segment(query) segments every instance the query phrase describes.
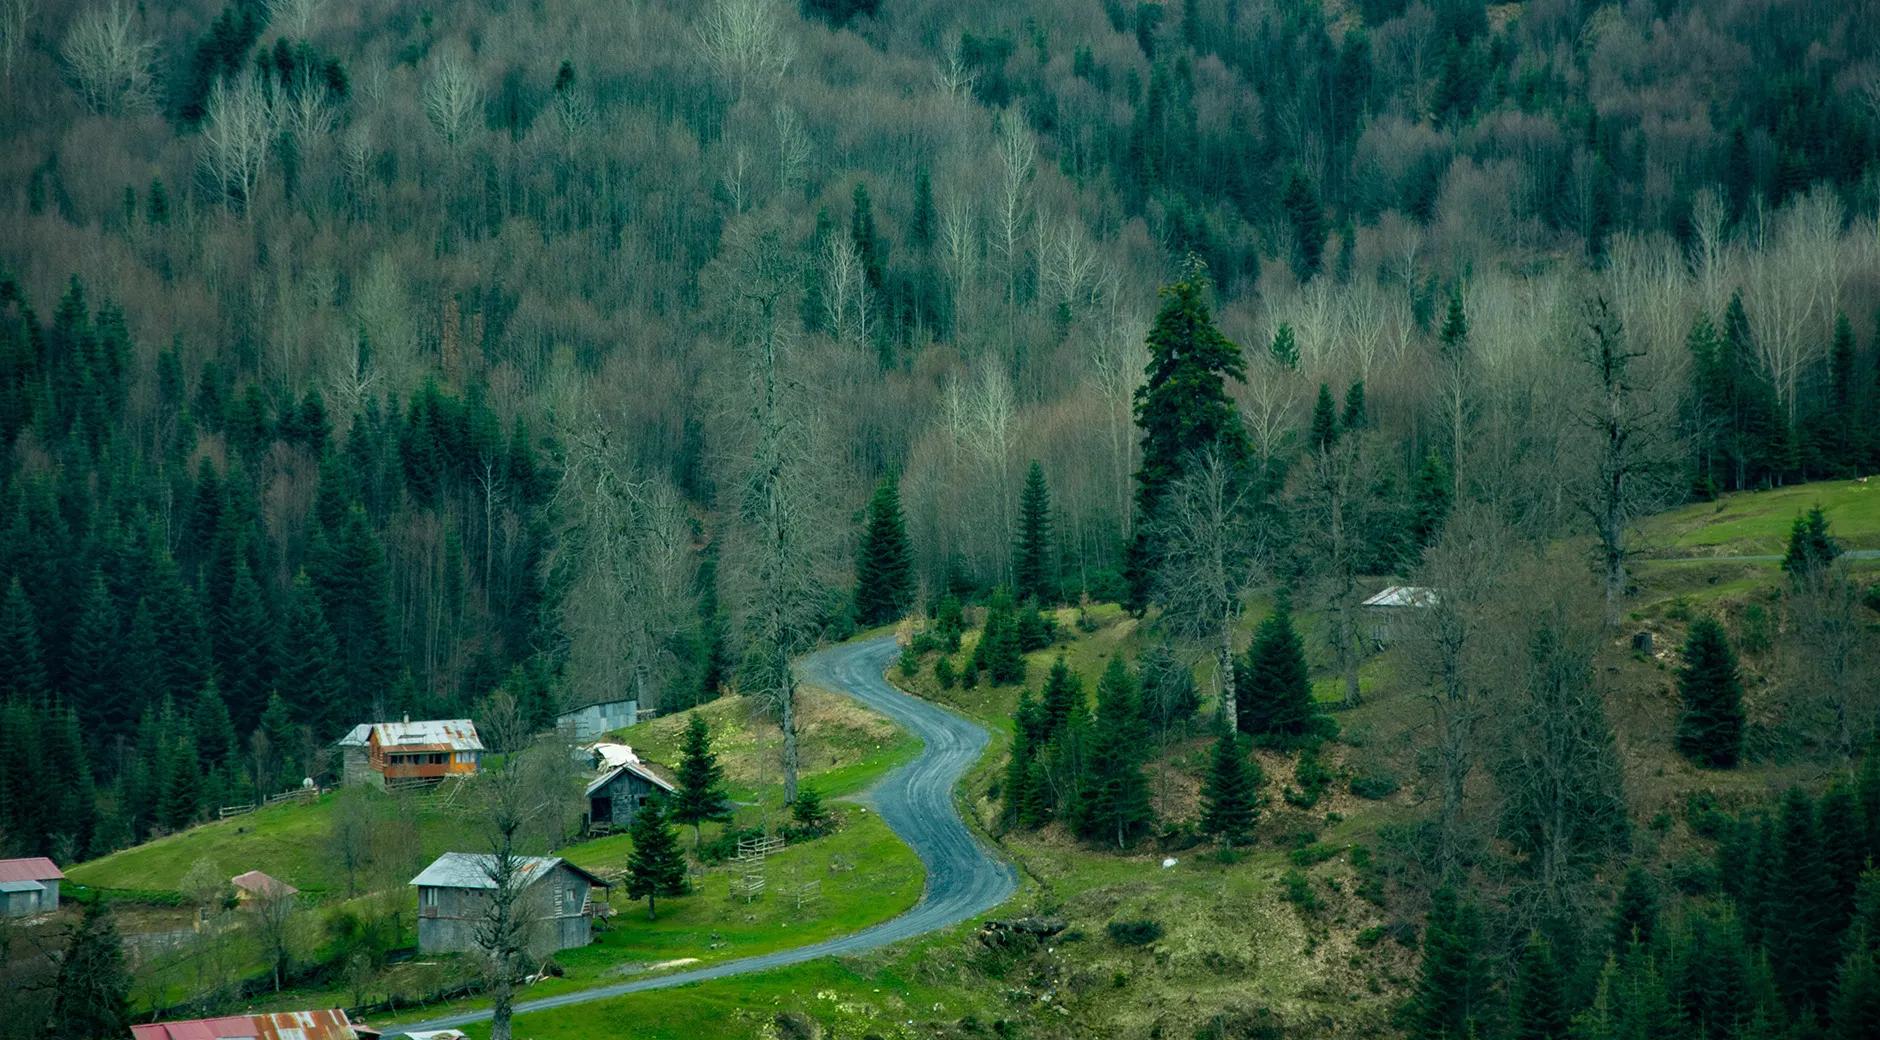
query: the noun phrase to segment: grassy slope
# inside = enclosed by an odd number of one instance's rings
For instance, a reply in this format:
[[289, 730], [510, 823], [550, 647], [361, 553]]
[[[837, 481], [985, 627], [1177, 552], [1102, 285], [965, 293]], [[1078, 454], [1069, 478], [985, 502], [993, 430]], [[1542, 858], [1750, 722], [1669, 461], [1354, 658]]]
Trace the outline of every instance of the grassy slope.
[[1837, 537], [1848, 548], [1880, 548], [1880, 483], [1849, 480], [1799, 485], [1766, 491], [1724, 495], [1714, 502], [1698, 503], [1655, 516], [1641, 526], [1642, 543], [1649, 554], [1669, 557], [1778, 554], [1784, 552], [1792, 522], [1814, 505], [1822, 507]]

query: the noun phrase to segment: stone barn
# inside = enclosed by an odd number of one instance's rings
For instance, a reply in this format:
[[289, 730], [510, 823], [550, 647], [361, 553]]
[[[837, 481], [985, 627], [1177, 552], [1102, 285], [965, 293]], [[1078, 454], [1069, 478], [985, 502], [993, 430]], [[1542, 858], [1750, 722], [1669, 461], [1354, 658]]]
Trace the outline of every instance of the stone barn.
[[586, 789], [589, 824], [623, 828], [630, 826], [639, 807], [650, 797], [676, 794], [676, 786], [651, 765], [636, 758], [606, 768]]
[[[451, 852], [441, 856], [410, 882], [418, 889], [418, 944], [421, 954], [464, 952], [477, 949], [476, 935], [496, 886], [491, 876], [496, 861], [494, 855]], [[511, 884], [522, 891], [518, 911], [531, 922], [526, 945], [531, 955], [544, 956], [557, 950], [583, 946], [590, 943], [594, 888], [607, 888], [609, 883], [559, 857], [517, 857], [517, 868]]]

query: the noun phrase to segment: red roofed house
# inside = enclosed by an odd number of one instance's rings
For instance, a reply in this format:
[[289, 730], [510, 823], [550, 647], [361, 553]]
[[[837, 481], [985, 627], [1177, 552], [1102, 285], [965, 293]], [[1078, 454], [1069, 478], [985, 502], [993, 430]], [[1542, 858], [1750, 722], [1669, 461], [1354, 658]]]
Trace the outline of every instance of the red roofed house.
[[280, 896], [293, 896], [298, 894], [299, 890], [259, 870], [251, 870], [230, 879], [230, 883], [235, 890], [238, 901], [246, 903], [256, 899]]
[[59, 884], [65, 877], [52, 861], [44, 857], [0, 860], [0, 917], [23, 917], [56, 911], [59, 901]]
[[344, 1010], [329, 1010], [255, 1014], [131, 1026], [134, 1040], [375, 1040], [380, 1034], [350, 1021]]

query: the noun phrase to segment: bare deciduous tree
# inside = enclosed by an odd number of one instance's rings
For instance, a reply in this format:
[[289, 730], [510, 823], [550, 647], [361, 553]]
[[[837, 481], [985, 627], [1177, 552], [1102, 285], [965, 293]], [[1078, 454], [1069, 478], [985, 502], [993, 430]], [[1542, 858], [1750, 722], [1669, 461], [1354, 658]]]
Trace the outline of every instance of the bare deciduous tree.
[[423, 86], [422, 100], [426, 117], [454, 161], [459, 157], [463, 143], [474, 129], [481, 116], [483, 89], [468, 59], [455, 49], [446, 49], [436, 60]]
[[1300, 527], [1331, 621], [1326, 637], [1343, 678], [1346, 707], [1360, 704], [1359, 668], [1364, 656], [1359, 623], [1358, 581], [1361, 561], [1363, 498], [1371, 481], [1369, 446], [1362, 432], [1350, 431], [1330, 446], [1311, 451], [1299, 469], [1298, 503], [1303, 514]]
[[744, 98], [753, 87], [774, 85], [787, 71], [794, 57], [794, 48], [784, 29], [784, 6], [780, 0], [715, 0], [695, 27], [695, 35], [701, 52], [716, 74], [730, 86], [733, 104]]
[[1234, 629], [1245, 594], [1262, 571], [1265, 558], [1267, 530], [1258, 520], [1258, 498], [1245, 474], [1236, 472], [1217, 450], [1210, 449], [1192, 461], [1154, 521], [1162, 548], [1156, 580], [1156, 600], [1164, 606], [1164, 619], [1183, 636], [1212, 645], [1217, 664], [1217, 686], [1221, 713], [1230, 727], [1238, 719], [1234, 671]]
[[232, 209], [239, 206], [245, 213], [252, 213], [255, 195], [269, 161], [280, 117], [273, 92], [264, 85], [258, 72], [214, 81], [207, 98], [201, 132], [200, 165], [206, 182], [219, 200]]
[[0, 0], [0, 78], [10, 81], [17, 56], [31, 29], [31, 25], [37, 13], [37, 0]]
[[120, 113], [144, 109], [153, 102], [153, 85], [150, 66], [155, 52], [154, 44], [136, 31], [132, 8], [119, 2], [87, 9], [73, 21], [61, 45], [61, 57], [86, 103], [98, 113]]
[[1849, 766], [1874, 734], [1880, 706], [1880, 684], [1868, 660], [1869, 650], [1862, 637], [1863, 627], [1860, 587], [1844, 562], [1837, 562], [1801, 576], [1789, 600], [1789, 618], [1794, 633], [1788, 671], [1791, 685], [1790, 705], [1806, 727], [1825, 733], [1826, 742]]

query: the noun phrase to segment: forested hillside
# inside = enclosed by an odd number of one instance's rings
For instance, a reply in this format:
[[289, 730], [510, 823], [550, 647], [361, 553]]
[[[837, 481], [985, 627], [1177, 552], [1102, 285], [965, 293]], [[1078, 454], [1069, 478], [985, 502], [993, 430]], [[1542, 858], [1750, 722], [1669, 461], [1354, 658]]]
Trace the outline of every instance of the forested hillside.
[[[7, 850], [93, 856], [299, 781], [332, 739], [369, 717], [461, 715], [504, 686], [535, 713], [624, 691], [669, 709], [738, 685], [785, 691], [790, 654], [948, 592], [969, 602], [1016, 581], [1031, 595], [1160, 602], [1204, 644], [1238, 607], [1178, 601], [1156, 577], [1175, 554], [1160, 503], [1205, 504], [1184, 452], [1214, 438], [1205, 416], [1137, 430], [1146, 365], [1211, 314], [1244, 361], [1213, 367], [1259, 479], [1252, 518], [1276, 575], [1316, 601], [1349, 606], [1355, 575], [1409, 571], [1452, 508], [1494, 517], [1522, 538], [1593, 537], [1616, 611], [1638, 516], [1689, 497], [1857, 472], [1877, 461], [1874, 326], [1880, 295], [1880, 20], [1840, 3], [1115, 2], [748, 0], [419, 4], [298, 0], [150, 3], [0, 2], [0, 272], [0, 764]], [[907, 518], [907, 584], [885, 600], [852, 595], [863, 507], [886, 478]], [[1055, 509], [1050, 558], [1013, 561], [1030, 460]]]

